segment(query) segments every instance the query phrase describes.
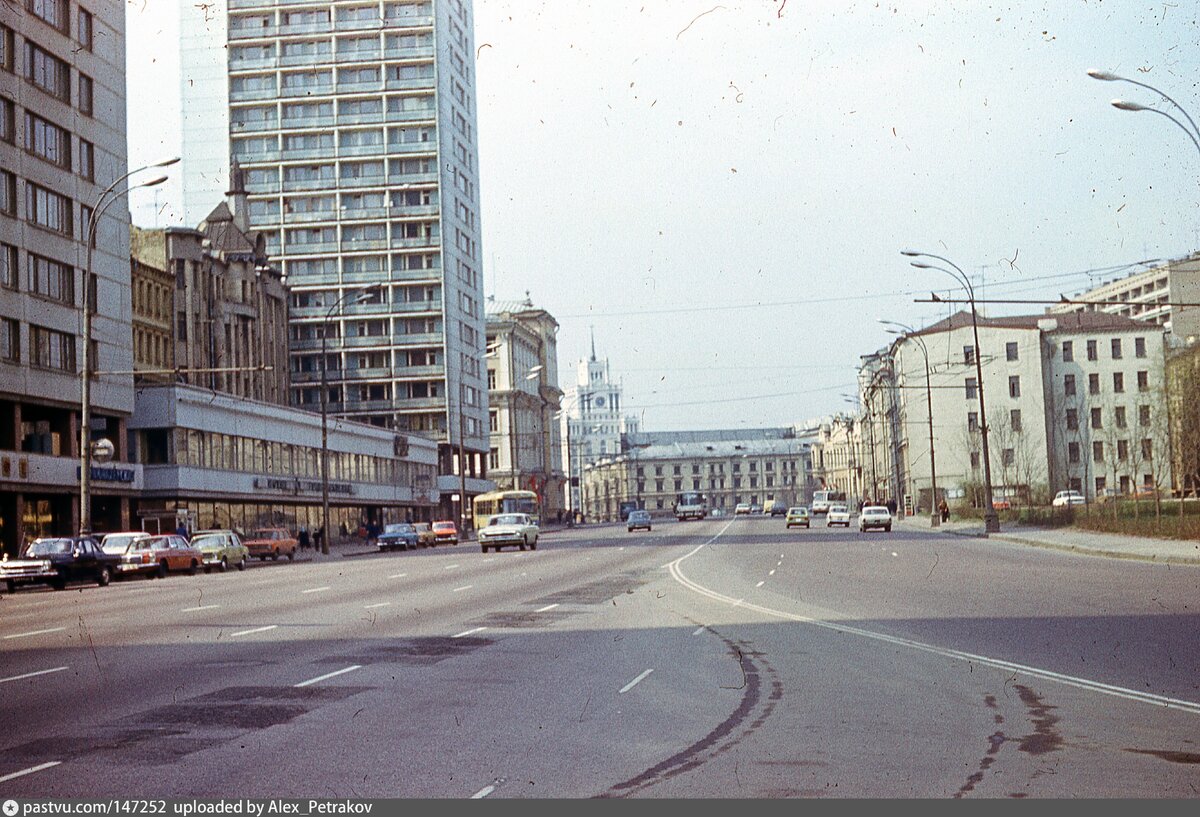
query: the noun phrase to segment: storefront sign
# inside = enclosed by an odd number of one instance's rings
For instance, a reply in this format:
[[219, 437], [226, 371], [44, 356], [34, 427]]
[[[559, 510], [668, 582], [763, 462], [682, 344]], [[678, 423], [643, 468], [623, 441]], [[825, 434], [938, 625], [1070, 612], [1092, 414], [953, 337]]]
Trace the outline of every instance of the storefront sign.
[[[135, 481], [135, 471], [132, 469], [109, 467], [96, 467], [94, 466], [90, 468], [90, 479], [94, 481], [116, 482], [131, 483]], [[76, 479], [80, 474], [80, 468], [76, 466]]]
[[[293, 478], [267, 477], [255, 477], [253, 481], [253, 488], [297, 494], [306, 493], [319, 494], [322, 490], [322, 483], [318, 480], [304, 480]], [[349, 483], [332, 483], [327, 484], [330, 494], [350, 495], [354, 494], [353, 486]]]

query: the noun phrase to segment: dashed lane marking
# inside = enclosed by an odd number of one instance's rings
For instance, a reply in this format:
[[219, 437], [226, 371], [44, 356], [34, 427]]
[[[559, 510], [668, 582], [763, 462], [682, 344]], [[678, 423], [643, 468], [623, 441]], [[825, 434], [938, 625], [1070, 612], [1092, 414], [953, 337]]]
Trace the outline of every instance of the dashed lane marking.
[[407, 576], [409, 574], [405, 573], [397, 573], [399, 574], [394, 574], [389, 576], [388, 578], [402, 578]]
[[320, 587], [312, 588], [301, 591], [302, 594], [321, 592], [331, 590], [330, 586], [322, 586]]
[[651, 669], [647, 669], [619, 690], [618, 694], [624, 694], [630, 690], [651, 674], [655, 670]]
[[181, 612], [193, 612], [219, 608], [221, 606], [217, 604], [211, 604], [209, 605], [204, 605], [186, 608], [181, 609]]
[[481, 632], [487, 628], [482, 626], [474, 628], [468, 630], [451, 636], [453, 638], [459, 638], [479, 632]]
[[454, 592], [458, 592], [467, 590], [471, 589], [474, 585], [468, 585], [456, 588], [451, 591]]
[[15, 676], [4, 678], [0, 678], [0, 683], [15, 681], [24, 679], [59, 672], [68, 669], [68, 665], [55, 668], [27, 673]]
[[67, 628], [65, 627], [60, 627], [50, 628], [14, 634], [4, 636], [2, 640], [7, 640], [63, 631]]
[[52, 761], [18, 771], [4, 776], [0, 776], [0, 783], [33, 773], [60, 765], [62, 761]]
[[390, 602], [375, 603], [377, 604], [366, 605], [363, 609], [372, 609], [384, 607], [389, 606], [393, 603]]
[[235, 637], [252, 634], [269, 631], [277, 628], [279, 625], [269, 625], [230, 633], [230, 637]]
[[361, 665], [351, 665], [351, 666], [332, 672], [301, 682], [294, 685], [294, 688], [300, 688], [309, 686], [325, 680], [351, 672], [361, 668]]
[[559, 603], [553, 603], [540, 608], [534, 612], [538, 613], [546, 612], [560, 606]]

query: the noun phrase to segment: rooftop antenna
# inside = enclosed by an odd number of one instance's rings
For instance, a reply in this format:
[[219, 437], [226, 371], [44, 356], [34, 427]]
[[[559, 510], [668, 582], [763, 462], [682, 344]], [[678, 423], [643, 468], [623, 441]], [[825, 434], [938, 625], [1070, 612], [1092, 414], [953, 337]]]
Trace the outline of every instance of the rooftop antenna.
[[594, 330], [594, 325], [589, 326], [591, 336], [591, 361], [595, 362], [597, 360], [596, 355], [595, 349]]

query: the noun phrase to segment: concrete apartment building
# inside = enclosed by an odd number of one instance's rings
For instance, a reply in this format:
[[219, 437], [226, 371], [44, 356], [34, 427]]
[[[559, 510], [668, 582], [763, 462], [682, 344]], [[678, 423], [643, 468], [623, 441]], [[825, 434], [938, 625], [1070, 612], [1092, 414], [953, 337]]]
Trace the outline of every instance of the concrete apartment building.
[[366, 522], [429, 519], [439, 500], [436, 484], [437, 448], [434, 441], [332, 416], [328, 422], [329, 479], [322, 481], [321, 414], [289, 406], [287, 289], [277, 268], [269, 263], [261, 233], [251, 230], [244, 217], [246, 200], [236, 168], [227, 200], [218, 203], [197, 228], [131, 229], [133, 328], [138, 389], [129, 429], [133, 455], [143, 467], [143, 489], [132, 505], [134, 528], [173, 529], [180, 519], [194, 529], [231, 527], [243, 531], [268, 525], [316, 531], [322, 526], [322, 495], [329, 487], [331, 539]]
[[767, 501], [809, 505], [814, 488], [812, 447], [816, 439], [815, 430], [799, 431], [793, 428], [755, 429], [634, 433], [625, 436], [622, 453], [600, 457], [583, 468], [583, 506], [589, 521], [618, 521], [622, 502], [632, 502], [656, 516], [671, 515], [678, 492], [699, 491], [706, 495], [709, 507], [731, 515], [739, 502], [763, 506]]
[[[22, 539], [77, 529], [80, 520], [79, 497], [83, 283], [89, 262], [85, 238], [104, 189], [127, 172], [124, 6], [116, 2], [0, 2], [0, 544], [11, 553]], [[135, 402], [131, 376], [103, 372], [128, 372], [132, 367], [127, 205], [120, 194], [96, 215], [95, 244], [91, 255], [89, 298], [93, 312], [90, 367], [96, 374], [90, 386], [93, 439], [106, 438], [115, 446], [114, 462], [91, 466], [93, 523], [118, 527], [129, 520], [129, 501], [141, 486], [141, 467], [131, 463], [126, 445], [126, 424]]]
[[481, 275], [472, 6], [469, 0], [237, 0], [201, 5], [181, 0], [185, 209], [192, 222], [206, 215], [219, 199], [233, 160], [244, 170], [250, 228], [262, 232], [271, 261], [281, 269], [289, 285], [291, 394], [293, 405], [319, 410], [323, 340], [329, 412], [398, 432], [422, 434], [438, 442], [441, 515], [457, 519], [465, 507], [458, 495], [465, 478], [467, 498], [491, 487], [485, 476], [488, 449], [484, 311]]
[[546, 311], [535, 307], [528, 298], [522, 302], [489, 302], [487, 316], [487, 354], [490, 443], [488, 474], [499, 489], [532, 490], [540, 495], [543, 519], [559, 519], [565, 512], [565, 482], [559, 421], [555, 418], [561, 407], [562, 393], [558, 386], [557, 349], [558, 322]]
[[1190, 345], [1200, 338], [1200, 306], [1176, 306], [1172, 303], [1200, 303], [1200, 252], [1113, 280], [1072, 296], [1073, 300], [1118, 302], [1107, 305], [1081, 304], [1062, 304], [1051, 307], [1048, 312], [1056, 315], [1084, 311], [1097, 311], [1160, 325], [1169, 332], [1174, 345]]
[[[1032, 500], [1045, 502], [1058, 490], [1077, 489], [1090, 498], [1113, 490], [1124, 494], [1148, 485], [1171, 486], [1163, 393], [1164, 339], [1161, 327], [1102, 312], [1081, 312], [1055, 316], [1037, 315], [978, 319], [994, 498], [1015, 504]], [[888, 362], [872, 370], [868, 400], [877, 406], [876, 433], [882, 440], [876, 463], [888, 462], [889, 492], [899, 485], [898, 504], [908, 498], [926, 513], [932, 502], [928, 403], [931, 396], [938, 492], [979, 502], [984, 477], [975, 352], [970, 313], [961, 312], [897, 341], [879, 356]], [[925, 361], [918, 344], [923, 341], [929, 353], [930, 389], [926, 392]], [[862, 468], [869, 470], [870, 444]]]

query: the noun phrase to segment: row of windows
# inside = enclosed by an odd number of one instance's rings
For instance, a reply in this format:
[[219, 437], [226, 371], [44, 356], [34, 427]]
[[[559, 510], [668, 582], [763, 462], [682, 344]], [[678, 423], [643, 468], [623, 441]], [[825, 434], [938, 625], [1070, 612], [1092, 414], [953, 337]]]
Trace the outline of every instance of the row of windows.
[[[72, 136], [69, 131], [30, 111], [26, 111], [23, 117], [24, 126], [21, 144], [26, 151], [56, 166], [69, 171], [73, 169], [72, 158]], [[0, 141], [17, 144], [16, 107], [12, 101], [0, 96]], [[84, 179], [94, 182], [95, 164], [95, 145], [78, 137], [77, 161], [74, 169]]]
[[[24, 280], [21, 271], [21, 252], [14, 246], [0, 241], [0, 288], [16, 291], [20, 291], [24, 282], [25, 292], [69, 306], [77, 306], [76, 291], [76, 271], [73, 266], [30, 252], [24, 253], [25, 273]], [[91, 277], [91, 289], [89, 293], [89, 302], [94, 313], [96, 302], [95, 291], [97, 279], [94, 273]]]
[[[391, 271], [396, 272], [430, 270], [429, 275], [420, 277], [437, 278], [436, 271], [440, 269], [440, 253], [410, 253], [409, 254], [344, 256], [340, 257], [342, 274], [349, 277], [386, 272], [390, 257]], [[320, 259], [284, 260], [285, 268], [290, 279], [312, 277], [335, 280], [338, 276], [339, 258], [318, 258]]]
[[[68, 237], [74, 235], [74, 220], [73, 203], [71, 199], [27, 180], [24, 185], [25, 191], [25, 205], [24, 216], [28, 222]], [[17, 177], [8, 170], [0, 169], [0, 213], [17, 218], [18, 212]], [[85, 225], [90, 218], [91, 209], [81, 205], [81, 215]]]
[[[335, 119], [335, 100], [315, 100], [317, 101], [287, 102], [252, 105], [235, 105], [231, 111], [231, 124], [235, 130], [265, 130], [277, 127], [285, 129], [300, 129], [326, 125]], [[337, 120], [349, 120], [382, 117], [386, 107], [389, 112], [406, 114], [433, 110], [432, 106], [421, 99], [434, 100], [430, 94], [413, 96], [358, 96], [336, 100]], [[402, 66], [398, 78], [408, 80], [433, 78], [433, 63], [422, 63]]]
[[329, 38], [296, 40], [286, 40], [279, 43], [257, 43], [230, 47], [230, 68], [237, 71], [240, 64], [252, 65], [275, 60], [277, 55], [290, 62], [318, 63], [336, 58], [339, 62], [356, 59], [367, 60], [378, 60], [382, 53], [392, 55], [420, 50], [427, 51], [433, 49], [433, 38], [431, 32], [408, 32], [404, 33], [385, 33], [383, 37], [383, 51], [381, 52], [379, 34], [360, 34], [334, 38], [332, 42]]
[[[1112, 408], [1114, 428], [1122, 429], [1127, 428], [1129, 424], [1126, 406], [1117, 406]], [[1079, 410], [1074, 408], [1065, 409], [1065, 425], [1068, 430], [1079, 430]], [[1104, 414], [1102, 409], [1097, 407], [1089, 409], [1090, 428], [1099, 430], [1104, 428], [1103, 421]], [[1138, 426], [1143, 427], [1151, 427], [1151, 406], [1142, 404], [1138, 406]]]
[[[300, 152], [327, 152], [331, 159], [338, 148], [347, 149], [378, 148], [382, 151], [385, 146], [385, 132], [383, 128], [358, 128], [336, 131], [328, 130], [285, 134], [281, 137], [274, 134], [233, 139], [232, 148], [235, 156], [252, 158], [259, 155], [277, 153], [282, 143], [282, 154]], [[400, 149], [404, 145], [415, 145], [431, 152], [436, 150], [435, 128], [430, 126], [388, 128], [386, 134], [386, 146], [390, 149]]]
[[[62, 34], [69, 36], [70, 8], [69, 0], [26, 0], [26, 10]], [[76, 7], [76, 41], [83, 50], [91, 51], [93, 47], [94, 23], [92, 14], [81, 6]]]
[[[1109, 352], [1111, 360], [1119, 360], [1123, 358], [1123, 338], [1111, 338], [1109, 344]], [[1099, 344], [1097, 340], [1092, 339], [1086, 341], [1086, 357], [1088, 361], [1097, 361], [1099, 357]], [[1147, 357], [1146, 339], [1138, 336], [1134, 341], [1134, 357], [1143, 358]], [[1074, 362], [1074, 345], [1072, 341], [1062, 341], [1062, 358], [1064, 362]]]
[[[1133, 489], [1133, 477], [1126, 475], [1120, 475], [1118, 482], [1121, 494], [1130, 494]], [[1095, 490], [1098, 495], [1107, 490], [1107, 480], [1105, 476], [1097, 476], [1094, 480]], [[1156, 482], [1153, 474], [1147, 473], [1143, 475], [1143, 489], [1154, 489]], [[1082, 492], [1082, 479], [1073, 477], [1069, 481], [1069, 486], [1071, 490]]]
[[[333, 185], [336, 176], [344, 183], [353, 180], [360, 180], [359, 186], [383, 187], [395, 183], [405, 183], [405, 177], [433, 175], [438, 171], [433, 157], [420, 158], [388, 159], [386, 178], [383, 172], [383, 161], [340, 163], [346, 170], [340, 174], [335, 173], [333, 164], [284, 166], [284, 192], [298, 191], [316, 186], [324, 187]], [[278, 192], [280, 181], [280, 169], [276, 167], [248, 168], [246, 172], [247, 191], [253, 194], [262, 194]]]
[[[307, 10], [284, 10], [279, 12], [231, 13], [228, 24], [231, 31], [236, 31], [252, 36], [275, 25], [298, 28], [323, 26], [332, 23], [362, 23], [388, 26], [403, 25], [408, 21], [417, 21], [432, 16], [432, 3], [427, 0], [409, 2], [399, 1], [385, 3], [381, 19], [378, 4], [372, 3], [356, 6], [338, 6], [332, 16], [329, 7]], [[234, 12], [239, 4], [231, 3], [230, 11]]]
[[[978, 379], [973, 377], [964, 379], [965, 396], [966, 400], [976, 400], [978, 393]], [[1146, 392], [1150, 390], [1149, 370], [1137, 370], [1136, 375], [1137, 391]], [[1020, 376], [1013, 375], [1008, 377], [1008, 389], [1009, 397], [1015, 399], [1021, 396]], [[1088, 373], [1088, 394], [1093, 395], [1101, 394], [1101, 385], [1099, 373]], [[1065, 374], [1063, 382], [1064, 395], [1071, 396], [1077, 394], [1076, 378], [1074, 374]], [[1117, 393], [1125, 393], [1125, 372], [1112, 372], [1113, 391]]]
[[[1140, 461], [1148, 463], [1153, 461], [1154, 453], [1153, 441], [1149, 438], [1143, 438], [1140, 442], [1122, 439], [1107, 444], [1103, 441], [1093, 441], [1092, 446], [1092, 462], [1103, 464], [1111, 458], [1117, 462], [1124, 463], [1130, 462], [1132, 453], [1135, 457], [1140, 456]], [[1081, 461], [1081, 449], [1078, 443], [1073, 442], [1068, 444], [1068, 463], [1078, 465]], [[1134, 442], [1136, 447], [1131, 448], [1130, 442]]]
[[[76, 336], [33, 324], [29, 324], [29, 366], [40, 369], [65, 372], [73, 374], [77, 373], [76, 360]], [[0, 361], [8, 363], [21, 363], [23, 354], [20, 323], [14, 319], [0, 318]]]

